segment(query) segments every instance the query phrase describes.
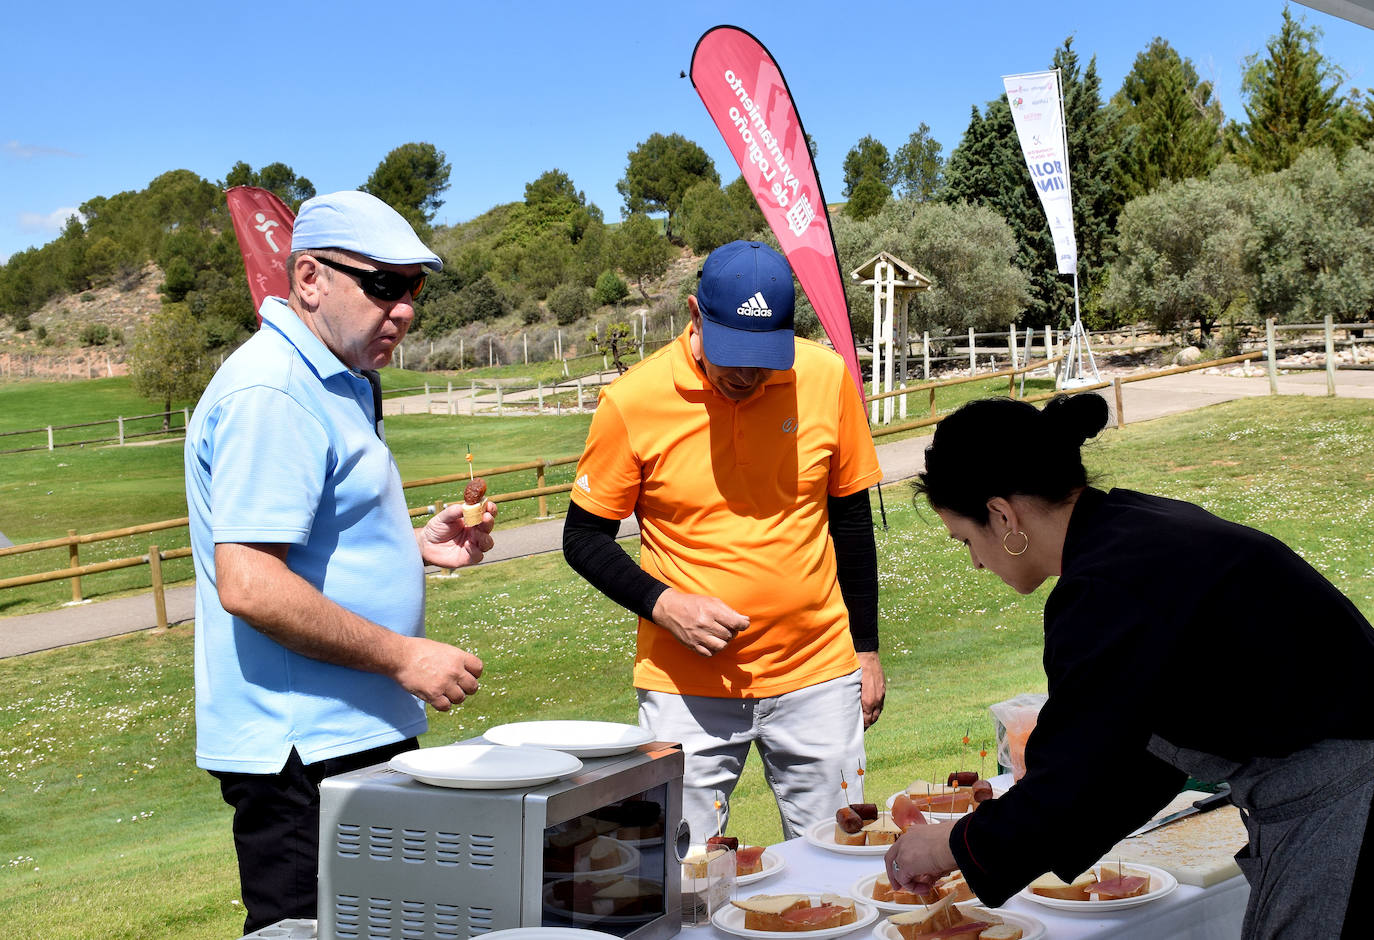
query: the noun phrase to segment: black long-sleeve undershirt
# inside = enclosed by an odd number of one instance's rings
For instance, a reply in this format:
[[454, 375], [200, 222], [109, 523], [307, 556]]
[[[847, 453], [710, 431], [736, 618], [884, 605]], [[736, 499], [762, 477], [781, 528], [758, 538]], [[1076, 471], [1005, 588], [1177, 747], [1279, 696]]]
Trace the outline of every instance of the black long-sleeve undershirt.
[[[620, 522], [598, 516], [571, 502], [563, 531], [563, 552], [570, 566], [610, 599], [646, 620], [652, 620], [654, 605], [668, 586], [640, 568], [615, 541]], [[849, 614], [851, 635], [857, 652], [870, 652], [878, 650], [878, 586], [876, 552], [869, 499], [866, 490], [844, 497], [828, 497], [829, 524], [837, 561], [837, 579]]]

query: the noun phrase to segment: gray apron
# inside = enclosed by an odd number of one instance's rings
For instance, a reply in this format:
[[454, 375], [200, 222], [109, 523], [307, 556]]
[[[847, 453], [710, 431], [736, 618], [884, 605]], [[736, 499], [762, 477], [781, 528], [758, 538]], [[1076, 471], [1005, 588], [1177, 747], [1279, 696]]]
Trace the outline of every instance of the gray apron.
[[1240, 763], [1202, 752], [1178, 747], [1155, 735], [1148, 746], [1153, 755], [1201, 780], [1230, 782], [1233, 804], [1240, 809], [1250, 841], [1235, 857], [1251, 888], [1242, 935], [1247, 940], [1278, 938], [1337, 938], [1341, 933], [1357, 862], [1363, 844], [1374, 793], [1374, 741], [1326, 740], [1282, 758], [1262, 758]]

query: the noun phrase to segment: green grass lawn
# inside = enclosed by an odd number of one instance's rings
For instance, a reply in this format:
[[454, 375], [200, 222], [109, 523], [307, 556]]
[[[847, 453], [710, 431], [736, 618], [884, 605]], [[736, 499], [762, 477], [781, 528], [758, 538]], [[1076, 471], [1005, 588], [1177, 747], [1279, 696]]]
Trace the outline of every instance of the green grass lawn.
[[[224, 938], [238, 935], [242, 920], [227, 809], [210, 777], [193, 766], [192, 631], [179, 627], [0, 661], [0, 919], [11, 936], [53, 938]], [[1105, 432], [1085, 453], [1100, 481], [1193, 500], [1220, 514], [1274, 533], [1294, 546], [1370, 616], [1374, 614], [1374, 472], [1374, 409], [1369, 402], [1304, 398], [1250, 399]], [[1042, 690], [1040, 613], [1047, 587], [1021, 598], [988, 573], [973, 571], [931, 511], [915, 506], [908, 486], [886, 487], [889, 528], [877, 533], [881, 573], [882, 650], [890, 690], [883, 718], [867, 735], [869, 796], [881, 799], [916, 777], [942, 777], [953, 768], [980, 769], [977, 748], [992, 735], [987, 706], [1022, 691]], [[450, 715], [433, 714], [425, 745], [461, 740], [507, 720], [565, 717], [634, 721], [632, 619], [575, 576], [556, 554], [481, 567], [429, 583], [429, 635], [478, 652], [487, 664], [481, 692]], [[754, 760], [733, 802], [732, 832], [755, 842], [776, 842], [781, 827]], [[397, 450], [416, 458], [448, 429], [421, 421]], [[516, 449], [513, 432], [472, 441], [477, 457]], [[483, 420], [466, 427], [497, 429]]]
[[[66, 536], [70, 530], [85, 534], [186, 516], [180, 435], [124, 447], [97, 445], [0, 455], [0, 532], [17, 544]], [[471, 447], [476, 470], [580, 454], [591, 415], [567, 413], [561, 415], [490, 417], [404, 415], [387, 418], [387, 437], [405, 481], [466, 472], [467, 448]], [[74, 383], [35, 383], [0, 385], [0, 429], [33, 427], [57, 414], [80, 414], [82, 420], [138, 413], [149, 406], [133, 393], [126, 378]], [[188, 534], [184, 527], [80, 546], [79, 561], [84, 564], [144, 555], [154, 543], [162, 552], [187, 546]], [[56, 608], [72, 599], [70, 582], [62, 581], [0, 590], [0, 615], [14, 615]], [[146, 565], [86, 576], [80, 588], [85, 599], [99, 599], [148, 588], [151, 579]], [[0, 559], [0, 579], [68, 567], [66, 547]], [[1006, 393], [1002, 380], [963, 384], [939, 391], [936, 404], [943, 414], [972, 398]], [[411, 507], [460, 498], [460, 484], [441, 484], [407, 491]], [[381, 372], [387, 388], [412, 388], [427, 380], [440, 389], [443, 376], [388, 368]], [[536, 518], [539, 506], [532, 499], [501, 504], [501, 525], [516, 525]], [[492, 494], [530, 489], [537, 485], [534, 470], [490, 479]], [[193, 577], [189, 558], [167, 561], [163, 578], [171, 584]], [[570, 464], [548, 469], [545, 485], [571, 483], [574, 466]], [[907, 410], [912, 419], [927, 412], [927, 393], [916, 393]], [[548, 511], [556, 516], [566, 510], [567, 496], [561, 494], [547, 498]], [[1028, 394], [1051, 387], [1049, 379], [1027, 382]], [[929, 431], [923, 429], [880, 438], [883, 442]], [[561, 396], [570, 405], [573, 392]]]

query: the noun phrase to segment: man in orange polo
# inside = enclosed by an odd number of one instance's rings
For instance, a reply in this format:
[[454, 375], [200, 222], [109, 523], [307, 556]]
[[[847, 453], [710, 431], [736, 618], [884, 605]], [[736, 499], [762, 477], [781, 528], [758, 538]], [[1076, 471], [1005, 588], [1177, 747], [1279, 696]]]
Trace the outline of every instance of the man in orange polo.
[[[793, 335], [793, 277], [784, 257], [762, 243], [737, 241], [715, 250], [702, 266], [698, 293], [688, 299], [691, 323], [675, 341], [641, 362], [603, 391], [577, 471], [564, 533], [564, 553], [571, 566], [602, 592], [639, 616], [634, 682], [638, 690], [640, 723], [662, 740], [682, 742], [686, 756], [683, 809], [697, 842], [716, 832], [716, 793], [730, 797], [752, 744], [757, 746], [789, 839], [801, 834], [842, 804], [841, 772], [852, 778], [863, 756], [862, 732], [881, 712], [886, 687], [878, 657], [876, 556], [867, 488], [882, 478], [862, 402], [838, 354]], [[641, 528], [640, 566], [614, 542], [620, 520], [634, 513]]]

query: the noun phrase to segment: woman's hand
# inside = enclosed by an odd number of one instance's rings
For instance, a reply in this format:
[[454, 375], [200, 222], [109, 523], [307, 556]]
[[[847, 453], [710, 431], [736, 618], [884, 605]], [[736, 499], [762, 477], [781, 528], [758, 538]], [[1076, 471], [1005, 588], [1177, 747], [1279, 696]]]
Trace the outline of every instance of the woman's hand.
[[906, 890], [919, 882], [931, 883], [958, 866], [949, 845], [949, 836], [952, 828], [951, 824], [911, 825], [885, 854], [885, 864], [890, 883], [895, 888]]

